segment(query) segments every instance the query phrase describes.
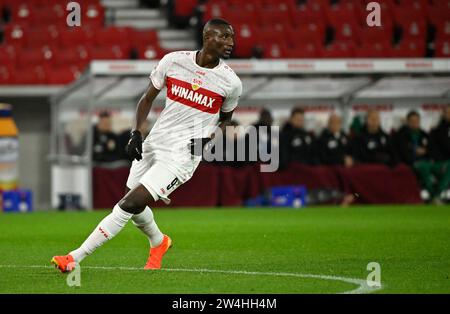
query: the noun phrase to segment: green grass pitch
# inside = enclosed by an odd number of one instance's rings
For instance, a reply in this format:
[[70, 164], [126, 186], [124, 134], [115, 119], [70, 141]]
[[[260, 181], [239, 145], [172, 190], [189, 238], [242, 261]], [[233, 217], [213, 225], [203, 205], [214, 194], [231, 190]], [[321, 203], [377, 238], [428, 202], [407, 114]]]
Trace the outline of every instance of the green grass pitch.
[[[83, 261], [81, 268], [81, 287], [68, 287], [65, 277], [48, 264], [52, 256], [65, 254], [79, 245], [107, 212], [37, 212], [29, 214], [0, 214], [0, 293], [299, 293], [340, 293], [354, 290], [358, 285], [346, 281], [330, 280], [327, 276], [361, 279], [365, 280], [370, 272], [366, 269], [368, 262], [378, 262], [381, 267], [381, 280], [383, 287], [374, 293], [450, 293], [450, 206], [366, 206], [349, 208], [327, 207], [314, 207], [295, 210], [289, 209], [216, 209], [154, 210], [161, 229], [173, 238], [174, 245], [163, 261], [164, 270], [145, 272], [142, 268], [148, 255], [148, 240], [131, 223], [117, 236]], [[279, 273], [303, 274], [285, 276]]]

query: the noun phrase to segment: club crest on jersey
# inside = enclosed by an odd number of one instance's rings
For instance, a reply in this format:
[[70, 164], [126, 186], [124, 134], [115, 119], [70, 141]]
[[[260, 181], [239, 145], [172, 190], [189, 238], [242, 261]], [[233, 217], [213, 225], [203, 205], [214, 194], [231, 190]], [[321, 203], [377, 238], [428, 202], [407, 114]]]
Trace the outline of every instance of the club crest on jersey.
[[191, 85], [193, 90], [195, 91], [199, 89], [202, 85], [202, 81], [198, 79], [194, 78], [192, 81]]

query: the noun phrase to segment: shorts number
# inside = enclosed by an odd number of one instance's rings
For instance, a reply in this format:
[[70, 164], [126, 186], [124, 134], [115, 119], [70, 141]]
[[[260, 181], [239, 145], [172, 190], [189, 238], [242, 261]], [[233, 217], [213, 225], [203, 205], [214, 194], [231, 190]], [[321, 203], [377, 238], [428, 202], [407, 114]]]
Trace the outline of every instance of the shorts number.
[[178, 183], [178, 178], [175, 178], [167, 187], [166, 189], [169, 190], [173, 187]]

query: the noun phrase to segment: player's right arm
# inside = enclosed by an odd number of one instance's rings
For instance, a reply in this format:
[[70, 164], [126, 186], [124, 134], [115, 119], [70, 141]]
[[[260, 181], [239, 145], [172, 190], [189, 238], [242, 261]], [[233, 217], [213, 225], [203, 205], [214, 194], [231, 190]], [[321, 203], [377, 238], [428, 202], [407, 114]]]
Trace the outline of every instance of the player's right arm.
[[140, 99], [137, 106], [134, 123], [133, 127], [133, 131], [139, 131], [142, 135], [145, 131], [142, 127], [147, 118], [152, 106], [153, 102], [159, 93], [161, 91], [154, 87], [151, 81], [147, 89]]
[[153, 102], [157, 96], [159, 94], [160, 90], [154, 87], [151, 81], [147, 89], [140, 99], [137, 106], [135, 116], [133, 128], [131, 132], [129, 141], [126, 147], [126, 151], [131, 160], [137, 159], [138, 161], [142, 159], [142, 142], [143, 140], [142, 135], [144, 132], [143, 127], [142, 129], [144, 123], [147, 118], [152, 106]]
[[172, 54], [167, 54], [161, 59], [152, 71], [150, 75], [150, 82], [147, 89], [139, 101], [136, 110], [133, 128], [131, 134], [130, 139], [126, 147], [126, 151], [131, 160], [142, 160], [142, 134], [145, 132], [142, 128], [145, 121], [151, 109], [153, 102], [161, 90], [165, 85], [166, 75], [172, 61], [171, 60]]

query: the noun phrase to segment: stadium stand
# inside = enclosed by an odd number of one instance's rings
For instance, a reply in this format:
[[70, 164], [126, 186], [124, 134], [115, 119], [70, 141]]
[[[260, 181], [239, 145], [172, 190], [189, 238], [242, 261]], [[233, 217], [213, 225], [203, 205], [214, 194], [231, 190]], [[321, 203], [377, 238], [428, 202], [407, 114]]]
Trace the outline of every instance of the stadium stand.
[[[170, 0], [168, 6], [168, 20], [178, 28], [189, 29], [193, 16], [198, 16], [198, 29], [210, 18], [219, 17], [229, 20], [235, 27], [237, 45], [233, 55], [237, 58], [349, 58], [353, 57], [370, 58], [392, 58], [448, 57], [450, 53], [450, 0], [415, 0], [411, 1], [397, 0], [382, 1], [382, 27], [368, 27], [365, 22], [365, 5], [370, 1], [326, 0], [269, 0], [259, 1], [211, 0], [207, 1], [191, 0]], [[2, 84], [25, 84], [15, 72], [26, 66], [45, 63], [48, 67], [44, 72], [65, 73], [52, 78], [48, 83], [46, 76], [32, 75], [26, 80], [27, 84], [64, 84], [70, 82], [68, 75], [73, 72], [76, 79], [91, 59], [158, 59], [167, 52], [179, 47], [162, 48], [162, 40], [158, 36], [158, 25], [163, 25], [162, 29], [171, 29], [150, 14], [141, 23], [135, 22], [135, 27], [125, 26], [142, 13], [108, 7], [108, 1], [81, 1], [83, 26], [74, 28], [65, 26], [66, 9], [62, 1], [18, 1], [2, 0], [0, 4], [1, 16], [1, 30], [0, 57], [7, 62], [2, 62]], [[76, 52], [67, 52], [68, 44], [75, 47]]]
[[[304, 105], [308, 108], [308, 130], [320, 130], [323, 126], [319, 120], [328, 115], [331, 110], [343, 110], [346, 131], [355, 117], [364, 113], [369, 105], [380, 109], [385, 130], [389, 132], [397, 128], [407, 108], [419, 108], [424, 116], [433, 117], [424, 121], [428, 131], [437, 122], [436, 114], [449, 100], [448, 82], [434, 82], [435, 77], [449, 75], [448, 62], [439, 58], [450, 58], [450, 0], [381, 0], [382, 27], [367, 27], [365, 6], [370, 0], [166, 0], [81, 0], [82, 26], [67, 27], [65, 0], [0, 0], [0, 92], [10, 97], [26, 95], [28, 101], [37, 95], [46, 96], [45, 102], [50, 104], [50, 95], [64, 100], [54, 106], [73, 110], [51, 115], [52, 123], [73, 124], [73, 128], [82, 128], [87, 119], [76, 116], [79, 112], [85, 112], [92, 88], [90, 79], [94, 80], [93, 91], [99, 91], [98, 100], [105, 107], [115, 108], [128, 117], [148, 83], [148, 71], [166, 52], [177, 50], [192, 50], [200, 47], [201, 28], [208, 19], [215, 17], [225, 18], [233, 24], [236, 41], [230, 65], [243, 80], [244, 92], [240, 102], [244, 112], [236, 112], [238, 117], [246, 116], [246, 109], [264, 106], [275, 109], [275, 114], [282, 118], [293, 105]], [[237, 205], [260, 193], [273, 184], [298, 183], [299, 177], [291, 174], [303, 173], [310, 189], [325, 185], [344, 191], [362, 191], [368, 198], [360, 198], [359, 202], [419, 202], [420, 190], [405, 166], [395, 170], [377, 167], [344, 172], [320, 166], [313, 170], [295, 164], [275, 175], [264, 174], [255, 178], [252, 167], [225, 170], [205, 164], [191, 183], [191, 189], [199, 189], [194, 180], [208, 182], [212, 197], [201, 204], [201, 200], [192, 197], [193, 191], [184, 186], [173, 201], [175, 205]], [[110, 207], [109, 201], [120, 196], [128, 167], [112, 171], [97, 166], [93, 170], [94, 203], [86, 207]], [[395, 194], [384, 193], [385, 187], [361, 180], [373, 173], [382, 183], [387, 176], [411, 183], [407, 191]], [[105, 64], [113, 69], [96, 77], [88, 66], [94, 60], [118, 61]], [[165, 98], [161, 92], [154, 107], [159, 111]], [[117, 64], [119, 71], [130, 69], [129, 73], [119, 77], [112, 67]], [[151, 62], [126, 62], [144, 59]], [[111, 175], [116, 176], [113, 183], [107, 177]], [[218, 178], [226, 174], [227, 178], [219, 182]], [[235, 182], [249, 182], [244, 187]], [[76, 82], [65, 88], [60, 85]], [[395, 76], [405, 75], [404, 81]], [[221, 191], [231, 195], [227, 199]], [[385, 58], [402, 58], [393, 61]]]

